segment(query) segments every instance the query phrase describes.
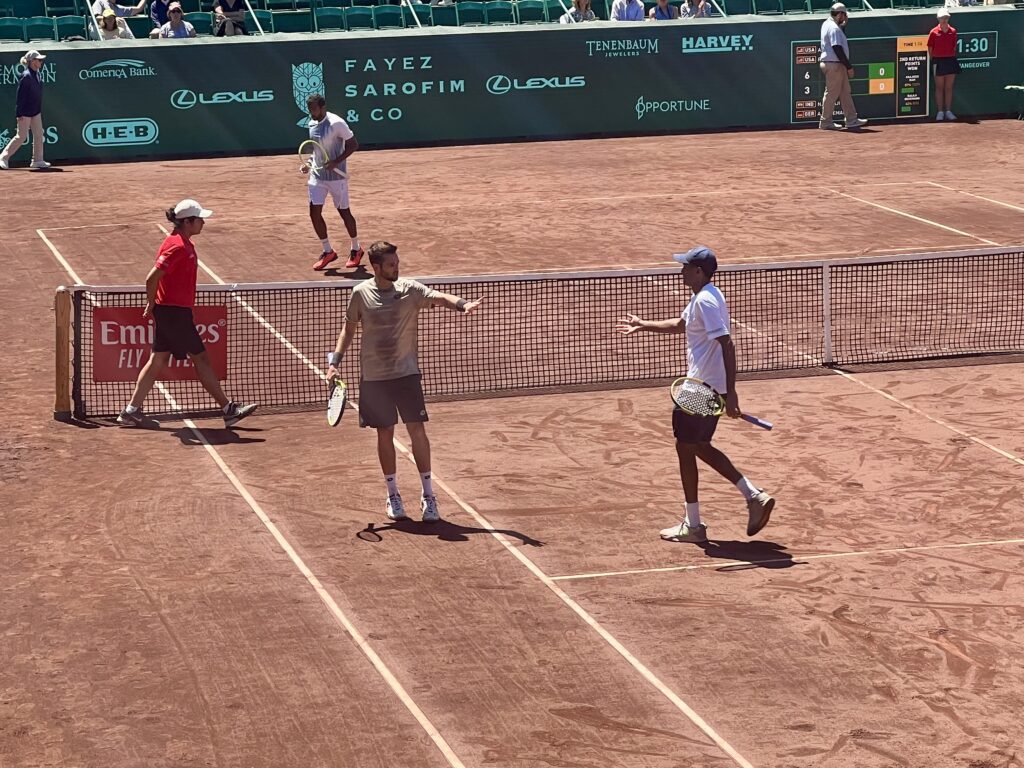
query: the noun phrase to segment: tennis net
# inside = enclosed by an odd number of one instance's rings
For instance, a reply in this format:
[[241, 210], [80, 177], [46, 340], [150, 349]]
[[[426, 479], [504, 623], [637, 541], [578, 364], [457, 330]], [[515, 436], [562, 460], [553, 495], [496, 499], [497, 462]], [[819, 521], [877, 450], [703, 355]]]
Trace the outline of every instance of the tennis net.
[[[714, 280], [729, 301], [740, 372], [757, 373], [977, 355], [1024, 352], [1024, 249], [979, 251], [813, 262], [723, 266]], [[425, 393], [434, 400], [659, 384], [685, 373], [685, 337], [642, 333], [624, 337], [613, 331], [614, 321], [630, 312], [649, 319], [677, 316], [690, 297], [677, 267], [657, 270], [429, 278], [422, 282], [466, 298], [486, 297], [480, 309], [469, 316], [439, 308], [423, 310], [420, 320], [420, 359]], [[325, 403], [325, 355], [334, 348], [350, 293], [358, 281], [200, 286], [195, 320], [230, 397], [274, 409], [309, 409]], [[67, 364], [73, 413], [79, 418], [115, 415], [129, 399], [139, 369], [148, 357], [153, 327], [140, 318], [146, 295], [142, 287], [75, 286], [61, 290], [71, 303], [68, 343], [58, 342], [58, 367]], [[200, 413], [210, 411], [210, 400], [187, 366], [170, 369], [162, 398], [154, 392], [147, 405], [151, 412]], [[343, 374], [358, 396], [358, 338], [343, 365]]]

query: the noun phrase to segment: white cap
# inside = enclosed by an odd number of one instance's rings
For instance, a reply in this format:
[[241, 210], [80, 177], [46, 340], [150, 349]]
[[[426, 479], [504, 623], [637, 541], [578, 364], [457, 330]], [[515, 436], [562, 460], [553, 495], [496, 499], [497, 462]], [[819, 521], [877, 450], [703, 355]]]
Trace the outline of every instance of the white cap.
[[179, 202], [174, 209], [174, 214], [177, 219], [183, 219], [193, 217], [197, 217], [205, 219], [210, 217], [213, 213], [211, 210], [205, 209], [196, 201], [192, 199], [186, 199]]
[[938, 19], [946, 18], [950, 18], [951, 15], [948, 9], [943, 8], [938, 10], [936, 15]]
[[34, 60], [45, 60], [46, 56], [40, 53], [36, 50], [31, 50], [27, 52], [23, 58], [23, 61], [26, 63], [30, 62]]
[[846, 6], [842, 3], [836, 3], [831, 6], [830, 11], [831, 15], [835, 15], [839, 13], [848, 13]]

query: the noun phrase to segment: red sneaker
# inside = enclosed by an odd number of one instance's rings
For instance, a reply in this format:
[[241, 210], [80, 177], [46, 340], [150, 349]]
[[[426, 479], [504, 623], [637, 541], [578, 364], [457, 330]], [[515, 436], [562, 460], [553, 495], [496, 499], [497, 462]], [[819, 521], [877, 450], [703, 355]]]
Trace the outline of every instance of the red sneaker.
[[361, 247], [357, 250], [352, 250], [350, 253], [350, 257], [346, 264], [346, 268], [358, 268], [364, 255], [364, 251]]
[[314, 263], [313, 269], [317, 271], [322, 271], [330, 264], [339, 258], [334, 250], [328, 252], [324, 252], [315, 264]]

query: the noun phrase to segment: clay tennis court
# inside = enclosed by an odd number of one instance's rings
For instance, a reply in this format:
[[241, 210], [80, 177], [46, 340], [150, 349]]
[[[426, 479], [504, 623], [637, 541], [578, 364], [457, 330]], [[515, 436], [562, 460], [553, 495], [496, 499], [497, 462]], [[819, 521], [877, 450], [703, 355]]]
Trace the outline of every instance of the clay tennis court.
[[[331, 432], [319, 412], [258, 415], [229, 432], [217, 420], [167, 421], [155, 432], [53, 422], [53, 291], [60, 284], [139, 284], [162, 238], [162, 209], [187, 196], [216, 211], [197, 245], [210, 282], [310, 281], [317, 250], [294, 157], [71, 167], [61, 174], [4, 174], [2, 398], [11, 427], [1, 439], [6, 556], [0, 559], [0, 765], [7, 766], [716, 766], [1022, 766], [1024, 745], [1022, 518], [1024, 367], [1014, 359], [743, 381], [743, 408], [777, 422], [771, 434], [729, 421], [715, 438], [744, 472], [779, 498], [770, 526], [754, 540], [745, 538], [742, 498], [722, 481], [702, 472], [702, 508], [712, 541], [705, 547], [662, 542], [656, 531], [680, 518], [682, 501], [663, 388], [432, 403], [429, 426], [443, 523], [386, 523], [374, 438], [350, 417]], [[724, 264], [1016, 247], [1024, 240], [1021, 123], [997, 123], [883, 126], [858, 136], [787, 131], [369, 152], [353, 158], [353, 208], [364, 244], [383, 237], [398, 244], [407, 275], [481, 274], [665, 266], [671, 254], [699, 242], [713, 246]], [[412, 463], [402, 459], [398, 479], [408, 501], [418, 492]], [[328, 220], [333, 239], [344, 241], [340, 222]]]

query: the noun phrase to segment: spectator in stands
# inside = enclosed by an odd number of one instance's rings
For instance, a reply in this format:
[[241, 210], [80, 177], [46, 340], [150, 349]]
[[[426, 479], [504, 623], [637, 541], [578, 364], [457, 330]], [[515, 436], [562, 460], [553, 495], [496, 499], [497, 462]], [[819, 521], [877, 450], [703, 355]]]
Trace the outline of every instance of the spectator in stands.
[[642, 0], [614, 0], [611, 7], [610, 20], [615, 21], [643, 21], [646, 14]]
[[559, 23], [564, 24], [587, 22], [596, 20], [596, 16], [591, 7], [591, 0], [572, 0], [572, 10], [562, 15], [559, 20]]
[[128, 27], [123, 18], [119, 18], [112, 9], [108, 8], [102, 12], [98, 25], [99, 32], [101, 40], [127, 39], [134, 39], [134, 35]]
[[144, 12], [146, 0], [140, 0], [136, 6], [119, 5], [118, 0], [95, 0], [91, 7], [91, 12], [100, 22], [103, 11], [109, 9], [113, 11], [117, 17], [133, 16]]
[[245, 35], [249, 34], [245, 24], [245, 13], [246, 7], [243, 0], [217, 0], [214, 11], [215, 15], [215, 36], [224, 36]]
[[950, 12], [944, 8], [937, 12], [938, 23], [929, 33], [927, 45], [930, 50], [936, 85], [935, 97], [937, 110], [936, 121], [953, 121], [957, 119], [951, 108], [954, 82], [961, 69], [957, 57], [957, 30], [949, 24]]
[[656, 4], [651, 10], [648, 18], [651, 20], [671, 20], [680, 18], [680, 10], [675, 6], [669, 4], [668, 0], [657, 0]]
[[16, 134], [0, 154], [0, 170], [8, 170], [10, 160], [24, 142], [30, 130], [32, 134], [32, 156], [31, 169], [46, 169], [51, 165], [43, 159], [44, 151], [44, 132], [41, 114], [42, 108], [42, 82], [39, 74], [46, 56], [35, 50], [29, 50], [19, 62], [25, 70], [21, 73], [16, 96]]
[[183, 20], [183, 13], [181, 3], [176, 1], [171, 2], [168, 8], [168, 21], [158, 30], [157, 37], [162, 39], [183, 38], [192, 38], [196, 37], [196, 29], [188, 22]]
[[168, 10], [171, 0], [152, 0], [150, 7], [150, 17], [153, 23], [154, 30], [159, 30], [168, 20]]
[[713, 7], [710, 3], [705, 0], [685, 0], [680, 8], [680, 16], [683, 18], [707, 18], [711, 16]]

